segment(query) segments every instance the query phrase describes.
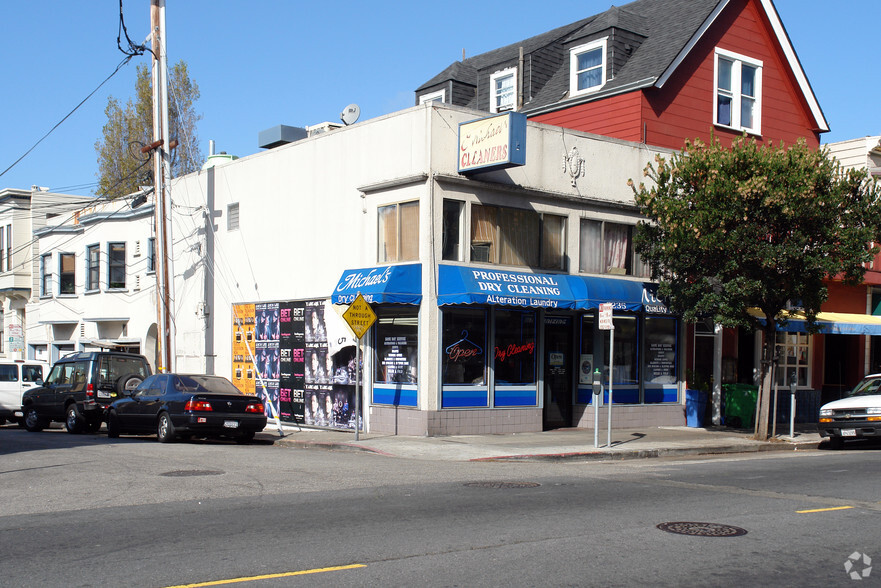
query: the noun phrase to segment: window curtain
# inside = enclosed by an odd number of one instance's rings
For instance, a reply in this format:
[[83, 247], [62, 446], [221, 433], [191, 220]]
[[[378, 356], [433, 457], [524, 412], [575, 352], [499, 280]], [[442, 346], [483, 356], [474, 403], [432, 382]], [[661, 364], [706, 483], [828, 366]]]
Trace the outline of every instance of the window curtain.
[[[494, 262], [497, 249], [496, 222], [498, 214], [498, 208], [478, 205], [472, 205], [471, 234], [472, 260]], [[488, 256], [488, 259], [483, 257], [484, 250]]]
[[563, 244], [565, 232], [565, 217], [552, 215], [543, 215], [542, 220], [542, 229], [541, 268], [566, 270], [564, 266], [564, 249]]
[[630, 227], [625, 225], [621, 225], [610, 223], [606, 223], [604, 236], [605, 268], [608, 273], [620, 274], [624, 274], [628, 273], [628, 255], [630, 243]]
[[397, 239], [396, 214], [396, 207], [393, 205], [384, 207], [378, 209], [378, 235], [379, 233], [377, 259], [379, 263], [397, 261]]
[[419, 244], [418, 240], [419, 232], [419, 209], [418, 202], [411, 202], [399, 205], [400, 221], [400, 236], [401, 240], [399, 261], [412, 260], [418, 260]]
[[582, 219], [580, 226], [579, 265], [579, 271], [589, 273], [602, 273], [602, 223], [597, 221]]
[[539, 259], [539, 228], [540, 218], [538, 214], [528, 210], [504, 208], [500, 210], [500, 232], [501, 236], [499, 264], [537, 267]]

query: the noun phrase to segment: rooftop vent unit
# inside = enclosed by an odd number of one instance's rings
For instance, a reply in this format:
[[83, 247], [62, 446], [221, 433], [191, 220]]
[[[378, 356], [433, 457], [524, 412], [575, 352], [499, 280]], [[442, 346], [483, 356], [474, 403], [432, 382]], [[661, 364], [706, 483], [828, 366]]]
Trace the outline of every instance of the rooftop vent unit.
[[311, 137], [331, 131], [337, 129], [344, 127], [342, 124], [329, 122], [323, 122], [318, 124], [305, 127], [307, 132], [308, 132], [308, 136]]
[[259, 132], [258, 141], [259, 148], [271, 149], [283, 145], [301, 140], [308, 136], [307, 130], [303, 128], [280, 125]]

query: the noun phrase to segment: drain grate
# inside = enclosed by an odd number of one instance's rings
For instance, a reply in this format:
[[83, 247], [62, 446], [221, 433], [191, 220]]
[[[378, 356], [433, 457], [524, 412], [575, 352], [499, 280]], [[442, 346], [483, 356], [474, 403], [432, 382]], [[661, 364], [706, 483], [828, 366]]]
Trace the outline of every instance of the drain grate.
[[744, 528], [716, 523], [698, 522], [668, 522], [659, 524], [658, 523], [657, 528], [663, 531], [676, 534], [707, 537], [733, 537], [745, 535], [747, 532]]
[[188, 477], [205, 476], [220, 475], [225, 473], [224, 471], [212, 470], [177, 470], [161, 473], [160, 476], [169, 477]]
[[478, 482], [469, 482], [464, 484], [464, 486], [469, 487], [479, 488], [502, 489], [529, 488], [539, 487], [540, 483], [530, 482], [516, 482], [494, 481], [480, 481]]

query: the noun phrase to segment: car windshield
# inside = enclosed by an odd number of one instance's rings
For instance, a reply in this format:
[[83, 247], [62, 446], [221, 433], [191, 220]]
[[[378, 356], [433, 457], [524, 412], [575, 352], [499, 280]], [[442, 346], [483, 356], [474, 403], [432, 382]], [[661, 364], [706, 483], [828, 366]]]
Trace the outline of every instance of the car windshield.
[[875, 395], [879, 394], [879, 387], [881, 387], [881, 378], [867, 378], [860, 382], [848, 395], [849, 397], [862, 396]]
[[218, 376], [196, 375], [180, 375], [174, 377], [174, 388], [179, 391], [186, 392], [203, 392], [241, 395], [242, 393], [228, 379]]

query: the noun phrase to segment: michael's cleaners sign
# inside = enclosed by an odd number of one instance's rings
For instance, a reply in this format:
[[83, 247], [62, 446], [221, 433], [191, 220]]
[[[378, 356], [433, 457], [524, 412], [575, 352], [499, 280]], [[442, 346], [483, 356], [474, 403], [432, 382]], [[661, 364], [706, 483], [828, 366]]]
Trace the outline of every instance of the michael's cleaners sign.
[[476, 171], [486, 171], [525, 164], [526, 115], [519, 113], [508, 113], [465, 123], [459, 124], [458, 172], [465, 173]]

